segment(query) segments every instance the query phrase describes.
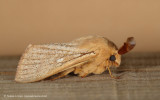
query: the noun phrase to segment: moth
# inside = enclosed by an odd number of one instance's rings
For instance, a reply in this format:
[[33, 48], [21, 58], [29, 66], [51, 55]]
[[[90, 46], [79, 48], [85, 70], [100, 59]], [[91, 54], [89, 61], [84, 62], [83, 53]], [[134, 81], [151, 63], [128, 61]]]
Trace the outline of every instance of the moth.
[[15, 81], [23, 83], [34, 82], [42, 80], [56, 74], [57, 75], [59, 75], [51, 80], [54, 80], [63, 77], [72, 72], [83, 78], [92, 73], [93, 74], [100, 74], [107, 70], [108, 68], [109, 73], [112, 78], [119, 78], [112, 75], [110, 68], [112, 66], [118, 67], [120, 65], [121, 61], [121, 55], [122, 55], [128, 52], [134, 48], [136, 44], [133, 37], [129, 37], [122, 47], [118, 49], [116, 45], [111, 41], [108, 39], [104, 37], [98, 36], [86, 36], [88, 37], [83, 37], [72, 41], [67, 43], [56, 43], [50, 44], [34, 45], [30, 44], [25, 51], [20, 60], [17, 69], [15, 79]]

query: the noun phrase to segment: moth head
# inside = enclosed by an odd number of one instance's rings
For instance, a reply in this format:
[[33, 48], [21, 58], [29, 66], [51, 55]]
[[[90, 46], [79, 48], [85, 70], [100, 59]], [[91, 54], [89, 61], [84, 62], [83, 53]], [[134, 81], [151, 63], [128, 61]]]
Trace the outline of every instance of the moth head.
[[111, 41], [108, 41], [109, 49], [109, 53], [107, 54], [109, 54], [108, 59], [107, 63], [108, 61], [108, 66], [113, 66], [118, 67], [120, 65], [121, 61], [121, 56], [122, 55], [118, 54], [118, 49], [116, 45]]
[[121, 55], [117, 54], [119, 53], [113, 53], [115, 54], [111, 54], [108, 59], [109, 59], [109, 63], [110, 65], [108, 66], [112, 66], [119, 67], [119, 66], [121, 62]]
[[110, 48], [110, 52], [109, 55], [110, 53], [108, 60], [110, 66], [113, 66], [118, 67], [120, 65], [121, 61], [121, 55], [122, 55], [130, 51], [135, 47], [136, 43], [133, 37], [129, 37], [122, 47], [121, 47], [118, 49], [116, 45], [112, 42], [110, 40], [108, 43]]

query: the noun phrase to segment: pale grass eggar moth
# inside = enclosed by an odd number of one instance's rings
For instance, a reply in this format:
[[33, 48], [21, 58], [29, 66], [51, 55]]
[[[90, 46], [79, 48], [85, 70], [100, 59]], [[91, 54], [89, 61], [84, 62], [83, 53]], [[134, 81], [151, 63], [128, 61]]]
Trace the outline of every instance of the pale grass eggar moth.
[[100, 74], [107, 70], [108, 68], [109, 73], [112, 78], [119, 78], [113, 76], [110, 70], [110, 67], [113, 66], [117, 67], [120, 65], [121, 61], [121, 56], [129, 51], [134, 48], [136, 43], [135, 42], [133, 37], [129, 37], [122, 47], [118, 49], [116, 45], [111, 41], [104, 37], [98, 36], [89, 36], [87, 37], [83, 37], [72, 41], [67, 43], [58, 43], [39, 45], [34, 45], [30, 44], [25, 51], [20, 60], [18, 65], [16, 74], [15, 79], [16, 82], [26, 83], [30, 82], [34, 82], [42, 80], [56, 74], [56, 75], [58, 74], [59, 75], [51, 80], [54, 80], [63, 77], [72, 72], [77, 75], [81, 77], [85, 77], [91, 73], [96, 74]]

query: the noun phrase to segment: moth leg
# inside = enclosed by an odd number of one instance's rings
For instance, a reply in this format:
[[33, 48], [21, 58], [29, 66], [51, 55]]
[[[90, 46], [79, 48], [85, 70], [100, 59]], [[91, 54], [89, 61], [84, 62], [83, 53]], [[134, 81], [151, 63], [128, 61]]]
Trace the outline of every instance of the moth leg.
[[108, 65], [108, 70], [111, 77], [111, 78], [118, 79], [121, 77], [117, 77], [113, 76], [111, 71]]
[[63, 77], [69, 74], [70, 72], [74, 71], [74, 68], [70, 68], [72, 69], [69, 69], [65, 71], [60, 73], [59, 76], [56, 77], [51, 79], [52, 81]]
[[85, 74], [81, 76], [81, 78], [85, 78], [88, 74], [89, 73], [85, 73]]

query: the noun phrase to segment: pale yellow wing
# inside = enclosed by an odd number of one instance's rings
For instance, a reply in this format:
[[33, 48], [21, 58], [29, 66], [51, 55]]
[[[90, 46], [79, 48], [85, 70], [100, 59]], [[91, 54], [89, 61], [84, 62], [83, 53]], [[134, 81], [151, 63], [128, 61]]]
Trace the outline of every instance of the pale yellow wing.
[[69, 43], [54, 44], [36, 45], [29, 45], [26, 50], [24, 54], [22, 56], [19, 62], [17, 69], [15, 80], [18, 82], [26, 83], [27, 82], [33, 82], [38, 81], [53, 75], [68, 69], [71, 68], [80, 63], [84, 63], [88, 61], [93, 57], [95, 56], [95, 53], [93, 51], [89, 51], [84, 49], [79, 49], [78, 46], [79, 42], [74, 42]]

